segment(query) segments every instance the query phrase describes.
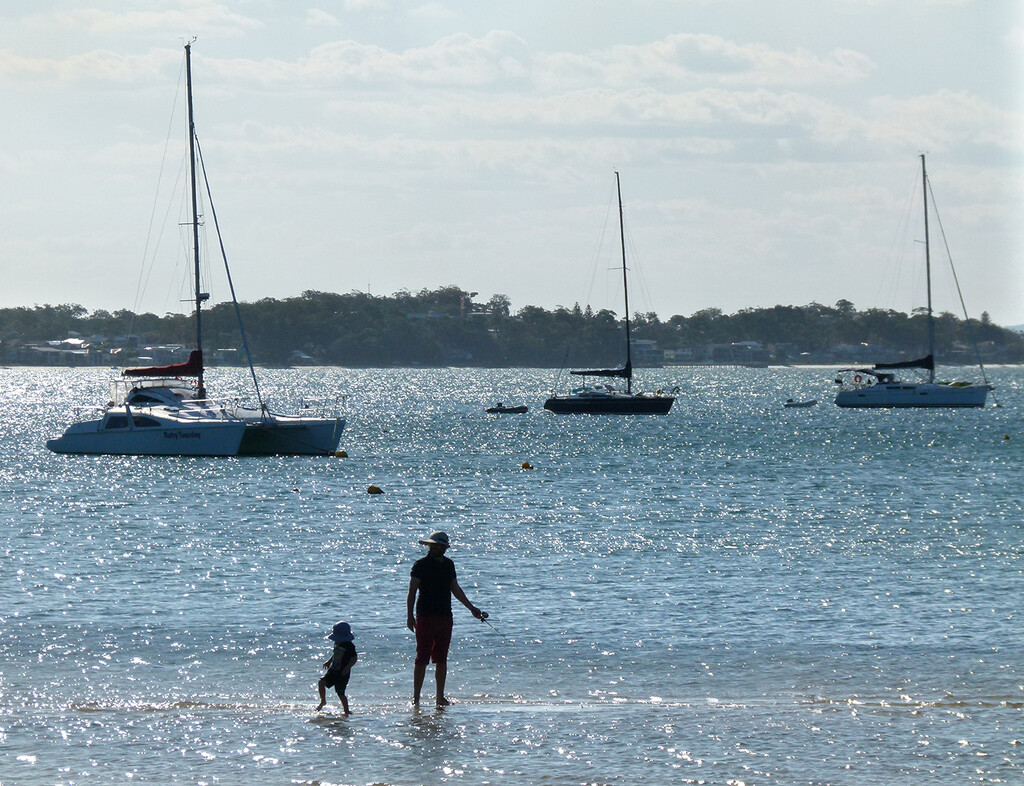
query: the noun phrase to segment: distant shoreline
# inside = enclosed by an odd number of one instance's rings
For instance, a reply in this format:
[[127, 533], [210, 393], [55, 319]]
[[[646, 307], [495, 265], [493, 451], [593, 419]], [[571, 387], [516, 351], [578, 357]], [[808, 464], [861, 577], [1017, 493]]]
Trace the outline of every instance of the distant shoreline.
[[[370, 366], [325, 364], [277, 365], [256, 363], [255, 368], [271, 370], [331, 369], [416, 371], [441, 369], [490, 370], [542, 370], [558, 372], [559, 368], [544, 366], [481, 366], [459, 365], [414, 365], [396, 366], [390, 365]], [[831, 369], [847, 367], [871, 367], [874, 363], [863, 361], [841, 361], [825, 363], [773, 363], [757, 366], [735, 363], [716, 363], [702, 362], [665, 364], [661, 366], [633, 366], [637, 372], [693, 368], [728, 368], [745, 369], [753, 371], [790, 368], [811, 369]], [[85, 364], [6, 364], [0, 366], [0, 370], [27, 369], [45, 370], [50, 369], [68, 369], [99, 370], [104, 369], [117, 373], [123, 367]], [[977, 368], [977, 363], [938, 363], [937, 367], [954, 368]], [[1024, 366], [1024, 363], [1002, 363], [985, 363], [985, 368], [1014, 368]], [[206, 370], [235, 369], [245, 370], [245, 366], [207, 365]]]

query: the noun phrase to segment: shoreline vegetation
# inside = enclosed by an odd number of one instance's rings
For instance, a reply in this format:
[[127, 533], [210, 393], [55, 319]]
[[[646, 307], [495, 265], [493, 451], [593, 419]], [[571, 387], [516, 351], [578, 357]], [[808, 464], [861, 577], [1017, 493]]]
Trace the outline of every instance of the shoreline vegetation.
[[[261, 366], [416, 367], [545, 368], [597, 366], [621, 361], [623, 321], [615, 312], [576, 305], [549, 309], [528, 305], [513, 312], [509, 297], [497, 294], [480, 303], [473, 299], [479, 294], [449, 285], [438, 289], [378, 296], [355, 291], [345, 294], [310, 291], [285, 299], [268, 298], [238, 305], [254, 363]], [[634, 362], [637, 367], [730, 365], [736, 366], [865, 364], [919, 357], [926, 342], [926, 310], [856, 309], [851, 301], [841, 300], [831, 307], [818, 303], [743, 309], [731, 315], [713, 307], [663, 320], [653, 312], [636, 312], [632, 317]], [[117, 366], [184, 359], [194, 343], [191, 315], [90, 311], [78, 304], [0, 308], [0, 364], [26, 366]], [[1024, 362], [1024, 334], [993, 324], [986, 314], [967, 321], [945, 312], [936, 315], [936, 348], [945, 365], [1012, 364]], [[204, 311], [204, 340], [210, 365], [244, 365], [241, 336], [232, 303], [220, 303]]]

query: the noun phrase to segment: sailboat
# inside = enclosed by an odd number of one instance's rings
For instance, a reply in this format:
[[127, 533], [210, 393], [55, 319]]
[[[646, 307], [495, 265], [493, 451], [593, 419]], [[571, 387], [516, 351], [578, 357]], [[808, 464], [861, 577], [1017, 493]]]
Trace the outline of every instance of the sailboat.
[[[839, 369], [835, 381], [840, 388], [834, 403], [843, 408], [983, 408], [992, 385], [963, 382], [935, 382], [935, 329], [932, 305], [931, 280], [931, 261], [929, 231], [928, 184], [925, 155], [920, 154], [922, 176], [927, 292], [927, 328], [928, 354], [920, 359], [889, 363], [876, 363], [872, 368], [855, 368]], [[919, 369], [927, 372], [927, 381], [900, 381], [895, 372], [904, 369]]]
[[113, 404], [101, 409], [99, 418], [71, 425], [60, 438], [50, 440], [45, 444], [53, 452], [134, 455], [326, 455], [335, 453], [346, 421], [336, 413], [286, 414], [272, 412], [262, 397], [243, 329], [239, 321], [251, 374], [259, 405], [223, 404], [207, 397], [203, 358], [202, 305], [210, 296], [201, 289], [197, 163], [198, 141], [195, 132], [190, 43], [185, 45], [189, 145], [196, 346], [185, 363], [126, 369], [114, 384]]
[[583, 377], [591, 377], [624, 379], [626, 383], [625, 391], [608, 384], [585, 384], [566, 395], [555, 395], [545, 400], [544, 409], [557, 414], [667, 414], [675, 400], [674, 396], [633, 392], [633, 368], [631, 358], [631, 328], [628, 295], [628, 283], [621, 188], [619, 174], [615, 172], [618, 203], [621, 251], [621, 263], [625, 308], [625, 340], [626, 360], [623, 368], [588, 370], [572, 370], [571, 374]]
[[145, 369], [151, 376], [137, 387], [125, 380], [114, 380], [111, 404], [96, 408], [98, 416], [70, 425], [61, 436], [46, 442], [47, 448], [56, 453], [79, 454], [195, 456], [237, 456], [245, 435], [246, 424], [199, 395], [197, 385], [184, 377], [202, 378], [201, 350], [193, 350], [187, 362], [166, 367]]

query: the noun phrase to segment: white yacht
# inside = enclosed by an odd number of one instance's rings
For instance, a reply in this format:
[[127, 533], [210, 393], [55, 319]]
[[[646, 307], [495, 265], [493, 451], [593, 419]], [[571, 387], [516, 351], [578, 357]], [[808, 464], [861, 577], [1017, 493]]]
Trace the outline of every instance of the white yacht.
[[932, 368], [929, 381], [915, 382], [898, 381], [895, 374], [880, 370], [883, 366], [878, 365], [870, 369], [842, 369], [838, 372], [837, 383], [843, 386], [837, 395], [835, 402], [838, 406], [846, 408], [977, 408], [985, 406], [987, 395], [991, 387], [967, 382], [935, 382]]
[[[924, 155], [921, 154], [921, 167], [923, 195], [927, 294], [928, 355], [920, 359], [891, 363], [878, 363], [870, 368], [848, 368], [838, 370], [835, 382], [840, 388], [834, 403], [841, 408], [984, 408], [991, 385], [958, 381], [952, 382], [936, 382], [934, 353], [935, 335], [931, 288], [931, 261], [929, 235], [929, 188]], [[926, 373], [926, 379], [919, 381], [898, 380], [894, 371], [900, 369], [917, 369]]]

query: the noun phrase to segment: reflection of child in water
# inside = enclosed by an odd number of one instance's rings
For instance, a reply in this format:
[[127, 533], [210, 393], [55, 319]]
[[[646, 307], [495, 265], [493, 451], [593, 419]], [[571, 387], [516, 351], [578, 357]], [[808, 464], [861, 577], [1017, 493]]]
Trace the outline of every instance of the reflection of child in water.
[[334, 687], [342, 703], [345, 715], [350, 715], [348, 699], [345, 691], [350, 677], [351, 669], [358, 657], [354, 646], [352, 642], [354, 638], [349, 624], [345, 622], [340, 622], [334, 625], [332, 634], [327, 638], [335, 642], [334, 650], [331, 658], [323, 665], [329, 671], [318, 681], [318, 687], [320, 702], [317, 711], [322, 710], [326, 703], [326, 688]]

